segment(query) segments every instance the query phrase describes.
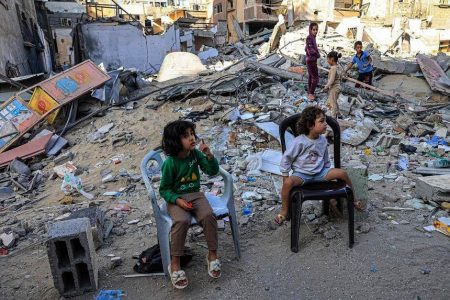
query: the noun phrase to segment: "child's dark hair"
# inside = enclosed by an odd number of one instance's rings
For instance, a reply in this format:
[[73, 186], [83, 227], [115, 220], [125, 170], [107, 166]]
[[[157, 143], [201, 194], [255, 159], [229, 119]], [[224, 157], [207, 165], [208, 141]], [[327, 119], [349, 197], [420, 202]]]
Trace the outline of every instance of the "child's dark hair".
[[321, 115], [325, 116], [325, 112], [320, 108], [316, 106], [309, 106], [304, 109], [301, 114], [296, 124], [296, 130], [299, 135], [301, 134], [305, 134], [305, 135], [309, 134], [310, 128], [310, 127], [314, 127], [316, 119]]
[[328, 58], [332, 58], [334, 61], [335, 62], [337, 63], [339, 58], [343, 57], [342, 56], [341, 54], [335, 51], [332, 51], [328, 53], [327, 56]]
[[314, 22], [311, 22], [309, 25], [309, 30], [312, 30], [312, 28], [317, 27], [318, 29], [318, 23]]
[[181, 138], [187, 131], [189, 129], [191, 129], [196, 137], [195, 130], [195, 124], [191, 122], [182, 120], [178, 120], [169, 123], [165, 126], [163, 131], [162, 146], [163, 150], [166, 155], [173, 156], [177, 156], [183, 149]]
[[354, 48], [356, 48], [356, 46], [360, 45], [362, 48], [362, 42], [360, 41], [356, 41], [354, 44]]

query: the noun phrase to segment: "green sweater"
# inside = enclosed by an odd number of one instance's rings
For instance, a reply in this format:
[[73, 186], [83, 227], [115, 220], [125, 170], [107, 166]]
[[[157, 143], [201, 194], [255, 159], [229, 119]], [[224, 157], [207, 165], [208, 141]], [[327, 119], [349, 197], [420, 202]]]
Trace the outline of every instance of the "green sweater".
[[212, 176], [217, 174], [219, 170], [219, 165], [217, 159], [213, 157], [210, 161], [201, 151], [194, 149], [189, 155], [189, 156], [183, 159], [176, 157], [168, 156], [164, 162], [162, 168], [162, 176], [159, 191], [161, 196], [169, 203], [175, 203], [177, 198], [180, 198], [181, 194], [197, 192], [200, 190], [200, 175], [198, 165], [207, 174]]

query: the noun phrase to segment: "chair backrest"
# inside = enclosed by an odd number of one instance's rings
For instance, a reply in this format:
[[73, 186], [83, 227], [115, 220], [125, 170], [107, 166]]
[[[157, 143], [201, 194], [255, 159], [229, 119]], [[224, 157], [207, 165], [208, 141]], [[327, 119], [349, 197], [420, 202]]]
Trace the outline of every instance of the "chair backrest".
[[162, 149], [158, 147], [146, 154], [142, 161], [140, 166], [141, 174], [148, 192], [152, 205], [153, 211], [156, 216], [160, 214], [160, 209], [157, 200], [156, 194], [152, 187], [151, 180], [151, 176], [149, 166], [150, 161], [156, 161], [158, 165], [159, 169], [161, 169], [163, 162], [161, 155]]
[[[337, 169], [341, 167], [340, 147], [341, 143], [340, 142], [341, 138], [340, 127], [338, 122], [333, 118], [329, 116], [326, 116], [326, 120], [327, 124], [331, 127], [333, 131], [334, 141], [334, 164]], [[296, 124], [300, 116], [300, 112], [287, 118], [283, 120], [279, 127], [282, 150], [283, 154], [286, 149], [285, 133], [287, 129], [291, 129], [293, 136], [298, 136], [297, 130], [296, 128]]]

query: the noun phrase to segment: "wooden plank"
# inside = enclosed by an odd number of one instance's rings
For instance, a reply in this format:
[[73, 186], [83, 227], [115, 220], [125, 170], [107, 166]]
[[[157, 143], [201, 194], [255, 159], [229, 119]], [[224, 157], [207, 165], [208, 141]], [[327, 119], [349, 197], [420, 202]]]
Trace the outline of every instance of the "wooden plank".
[[5, 152], [0, 154], [0, 167], [6, 167], [10, 162], [16, 158], [20, 158], [25, 159], [44, 153], [46, 146], [52, 137], [53, 133], [51, 133], [36, 139], [18, 147]]

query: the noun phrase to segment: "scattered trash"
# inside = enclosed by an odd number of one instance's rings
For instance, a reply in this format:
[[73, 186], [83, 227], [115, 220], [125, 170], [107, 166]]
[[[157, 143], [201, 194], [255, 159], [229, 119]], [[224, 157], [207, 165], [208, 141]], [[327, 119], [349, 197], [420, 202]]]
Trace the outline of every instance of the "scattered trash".
[[85, 197], [90, 200], [94, 199], [94, 196], [84, 191], [82, 187], [82, 182], [80, 178], [70, 173], [66, 173], [65, 172], [63, 181], [61, 185], [61, 189], [64, 193], [65, 195], [69, 195], [76, 191], [78, 192]]
[[98, 300], [122, 300], [122, 296], [124, 296], [126, 295], [123, 290], [101, 290], [95, 299]]

